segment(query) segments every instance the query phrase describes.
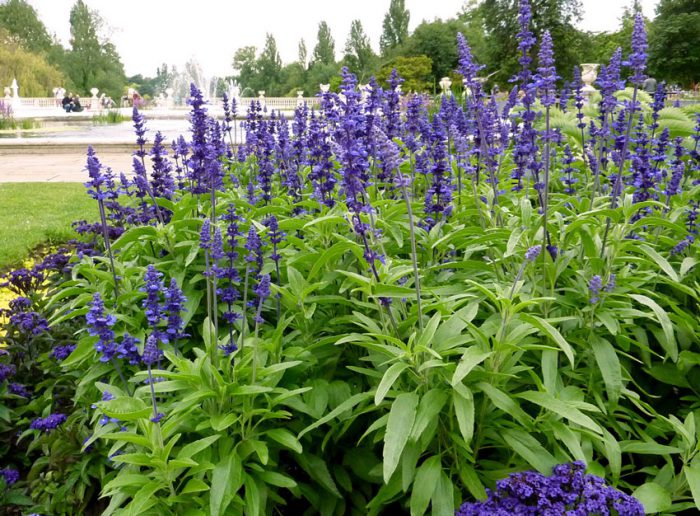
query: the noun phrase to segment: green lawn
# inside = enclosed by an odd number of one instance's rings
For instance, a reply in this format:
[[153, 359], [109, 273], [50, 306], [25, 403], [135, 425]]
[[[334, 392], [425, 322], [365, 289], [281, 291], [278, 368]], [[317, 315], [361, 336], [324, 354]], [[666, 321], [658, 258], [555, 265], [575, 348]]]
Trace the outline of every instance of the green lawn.
[[72, 221], [81, 219], [98, 220], [97, 203], [87, 195], [85, 187], [80, 183], [2, 183], [0, 187], [0, 271], [19, 263], [28, 255], [31, 250], [43, 243], [60, 243], [71, 238], [75, 235], [71, 227]]

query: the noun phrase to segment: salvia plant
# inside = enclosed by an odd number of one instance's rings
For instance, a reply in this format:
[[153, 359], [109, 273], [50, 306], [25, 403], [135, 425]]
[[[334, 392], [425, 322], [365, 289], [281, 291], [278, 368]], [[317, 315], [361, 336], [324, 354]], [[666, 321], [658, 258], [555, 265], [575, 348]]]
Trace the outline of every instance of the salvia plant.
[[115, 174], [89, 149], [87, 190], [100, 206], [99, 222], [77, 221], [78, 239], [56, 253], [4, 275], [2, 285], [16, 296], [1, 313], [0, 384], [0, 495], [5, 505], [40, 514], [455, 514], [607, 514], [676, 513], [700, 509], [700, 465], [697, 412], [700, 401], [700, 281], [699, 269], [700, 119], [693, 111], [667, 106], [662, 89], [653, 97], [640, 90], [646, 64], [646, 41], [641, 17], [635, 23], [631, 55], [616, 51], [602, 69], [593, 95], [585, 96], [578, 69], [571, 84], [559, 91], [550, 34], [534, 37], [530, 4], [519, 2], [519, 71], [505, 102], [485, 93], [467, 39], [458, 37], [459, 72], [466, 80], [465, 96], [402, 94], [396, 72], [385, 88], [373, 80], [361, 91], [352, 73], [344, 69], [339, 93], [323, 92], [318, 110], [300, 106], [290, 118], [251, 103], [241, 127], [244, 144], [237, 145], [236, 105], [226, 98], [224, 120], [213, 119], [199, 89], [191, 86], [191, 133], [170, 143], [148, 131], [145, 115], [134, 110], [136, 145], [131, 174]]

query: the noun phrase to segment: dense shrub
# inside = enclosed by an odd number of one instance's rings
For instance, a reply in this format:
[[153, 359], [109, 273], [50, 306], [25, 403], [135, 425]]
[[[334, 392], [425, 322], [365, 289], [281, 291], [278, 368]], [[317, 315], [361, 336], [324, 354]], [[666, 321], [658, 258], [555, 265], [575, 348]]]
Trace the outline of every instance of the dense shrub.
[[[619, 53], [600, 73], [600, 96], [585, 104], [579, 81], [567, 92], [555, 92], [549, 41], [544, 35], [536, 70], [529, 69], [532, 50], [527, 4], [521, 4], [523, 70], [505, 107], [483, 93], [466, 41], [459, 39], [460, 69], [470, 93], [464, 99], [442, 96], [430, 118], [427, 98], [400, 95], [396, 73], [385, 91], [375, 84], [364, 99], [352, 75], [344, 71], [341, 94], [323, 93], [318, 114], [300, 106], [291, 122], [252, 103], [244, 125], [246, 143], [234, 149], [229, 105], [222, 123], [210, 118], [198, 89], [191, 87], [191, 137], [173, 142], [170, 157], [159, 133], [147, 154], [145, 119], [134, 110], [137, 139], [133, 178], [117, 178], [88, 151], [89, 192], [100, 206], [101, 222], [76, 226], [103, 252], [77, 251], [60, 278], [8, 277], [10, 284], [25, 281], [24, 300], [6, 314], [8, 331], [2, 420], [7, 436], [20, 429], [19, 448], [3, 449], [4, 462], [21, 472], [7, 495], [10, 504], [28, 503], [34, 511], [80, 513], [98, 483], [110, 514], [345, 514], [452, 514], [463, 499], [480, 499], [507, 473], [532, 468], [547, 475], [555, 465], [581, 460], [589, 472], [634, 495], [650, 510], [682, 510], [700, 503], [700, 465], [696, 457], [698, 386], [698, 143], [700, 129], [680, 110], [665, 108], [663, 89], [651, 100], [637, 91], [644, 72], [644, 37], [640, 20], [636, 29], [629, 90], [622, 90]], [[8, 382], [24, 369], [33, 400], [20, 405]], [[85, 491], [75, 500], [66, 478]]]

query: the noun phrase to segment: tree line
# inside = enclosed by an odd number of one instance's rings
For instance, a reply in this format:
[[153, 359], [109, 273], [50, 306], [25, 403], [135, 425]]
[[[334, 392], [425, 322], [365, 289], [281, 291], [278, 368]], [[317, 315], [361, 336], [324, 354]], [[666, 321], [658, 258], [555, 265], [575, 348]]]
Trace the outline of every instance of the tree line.
[[[482, 75], [489, 78], [488, 87], [495, 85], [506, 88], [518, 67], [517, 26], [518, 0], [468, 0], [454, 17], [422, 22], [409, 32], [410, 13], [403, 0], [390, 0], [383, 22], [377, 53], [359, 18], [353, 21], [338, 60], [335, 39], [328, 24], [320, 21], [313, 46], [303, 39], [299, 40], [297, 60], [290, 63], [282, 63], [274, 35], [267, 33], [263, 47], [245, 46], [234, 51], [231, 76], [218, 79], [217, 93], [224, 91], [233, 80], [238, 81], [244, 96], [253, 96], [263, 89], [268, 96], [294, 96], [299, 89], [313, 96], [325, 82], [337, 87], [341, 67], [346, 66], [364, 83], [373, 75], [382, 83], [395, 67], [404, 80], [403, 91], [436, 91], [441, 77], [450, 76], [458, 87], [456, 33], [462, 32], [469, 42], [476, 60], [484, 66]], [[70, 12], [70, 47], [66, 48], [50, 35], [32, 7], [23, 0], [5, 0], [0, 6], [0, 85], [9, 85], [13, 77], [18, 79], [23, 96], [47, 96], [57, 85], [85, 96], [93, 86], [116, 99], [131, 84], [147, 97], [162, 94], [178, 75], [176, 67], [163, 65], [154, 77], [135, 76], [126, 77], [119, 53], [105, 33], [103, 19], [82, 0], [77, 0]], [[532, 27], [536, 38], [548, 29], [554, 42], [556, 65], [562, 81], [571, 80], [574, 66], [586, 62], [604, 63], [618, 45], [628, 53], [634, 15], [641, 10], [638, 0], [633, 0], [624, 11], [617, 29], [612, 32], [592, 33], [578, 29], [582, 10], [581, 0], [532, 0]], [[700, 79], [700, 0], [660, 0], [654, 19], [646, 21], [649, 38], [649, 72], [658, 79], [690, 88]]]
[[54, 36], [50, 36], [33, 7], [23, 0], [8, 0], [0, 5], [0, 85], [7, 86], [15, 77], [20, 85], [20, 94], [24, 96], [51, 96], [55, 87], [63, 87], [74, 94], [85, 95], [94, 87], [114, 98], [119, 97], [126, 82], [124, 68], [117, 50], [106, 35], [103, 21], [97, 12], [89, 8], [83, 0], [77, 0], [70, 11], [70, 35], [69, 48], [65, 48]]

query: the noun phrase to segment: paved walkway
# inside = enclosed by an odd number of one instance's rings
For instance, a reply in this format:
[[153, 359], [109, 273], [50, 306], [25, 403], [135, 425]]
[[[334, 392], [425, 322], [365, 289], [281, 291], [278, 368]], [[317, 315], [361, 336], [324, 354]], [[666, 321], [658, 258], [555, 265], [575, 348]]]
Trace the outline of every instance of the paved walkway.
[[[0, 182], [85, 182], [89, 178], [85, 170], [86, 156], [83, 151], [82, 153], [38, 154], [10, 154], [0, 153]], [[98, 157], [103, 164], [110, 167], [118, 175], [121, 171], [131, 175], [131, 167], [132, 157], [129, 151], [117, 153], [98, 153]]]

